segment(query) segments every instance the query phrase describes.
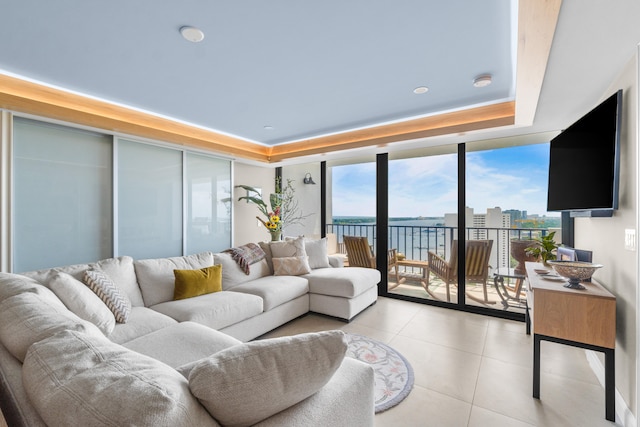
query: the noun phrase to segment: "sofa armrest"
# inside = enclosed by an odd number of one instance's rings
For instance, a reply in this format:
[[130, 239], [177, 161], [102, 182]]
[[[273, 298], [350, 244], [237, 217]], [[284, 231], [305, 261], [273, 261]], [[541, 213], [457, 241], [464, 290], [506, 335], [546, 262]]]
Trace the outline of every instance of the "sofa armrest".
[[331, 267], [336, 268], [340, 268], [344, 267], [344, 262], [345, 256], [343, 255], [338, 254], [336, 255], [329, 255], [328, 258], [329, 263]]

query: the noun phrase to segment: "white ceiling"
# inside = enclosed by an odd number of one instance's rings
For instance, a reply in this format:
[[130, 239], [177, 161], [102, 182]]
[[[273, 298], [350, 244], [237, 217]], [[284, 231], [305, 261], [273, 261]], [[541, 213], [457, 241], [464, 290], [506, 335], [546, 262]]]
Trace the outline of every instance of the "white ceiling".
[[[1, 0], [0, 12], [0, 73], [17, 76], [172, 118], [260, 144], [272, 145], [445, 111], [514, 99], [517, 2], [504, 0], [455, 0], [446, 1], [422, 0], [328, 0], [313, 3], [288, 0], [215, 1], [211, 0], [112, 0], [107, 2], [72, 0]], [[640, 1], [573, 0], [563, 2], [534, 124], [523, 129], [515, 126], [395, 144], [396, 150], [433, 143], [456, 142], [562, 129], [597, 104], [616, 74], [635, 52], [640, 38]], [[206, 38], [200, 43], [189, 43], [180, 36], [179, 27], [190, 24], [203, 30]], [[487, 73], [493, 74], [493, 85], [480, 89], [471, 86], [474, 77]], [[413, 94], [413, 88], [425, 85], [431, 90], [422, 95]]]

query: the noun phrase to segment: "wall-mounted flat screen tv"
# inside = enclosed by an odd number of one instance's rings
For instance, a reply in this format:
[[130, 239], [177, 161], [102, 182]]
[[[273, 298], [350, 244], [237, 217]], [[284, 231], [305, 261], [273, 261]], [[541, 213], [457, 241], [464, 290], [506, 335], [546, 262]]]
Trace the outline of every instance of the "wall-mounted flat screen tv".
[[550, 141], [550, 153], [548, 199], [547, 211], [571, 211], [572, 216], [610, 216], [618, 206], [619, 167], [622, 100], [622, 90], [619, 90]]

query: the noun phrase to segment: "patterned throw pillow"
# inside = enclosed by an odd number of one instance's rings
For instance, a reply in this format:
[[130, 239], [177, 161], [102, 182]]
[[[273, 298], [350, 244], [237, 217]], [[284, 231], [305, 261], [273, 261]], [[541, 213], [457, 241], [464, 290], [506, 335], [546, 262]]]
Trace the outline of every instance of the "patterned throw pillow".
[[274, 272], [274, 276], [296, 276], [310, 273], [311, 269], [309, 265], [308, 257], [304, 256], [300, 257], [287, 257], [273, 258]]
[[299, 237], [294, 239], [288, 239], [284, 241], [270, 242], [270, 246], [271, 252], [273, 258], [307, 256], [305, 248], [304, 236]]
[[131, 304], [126, 294], [122, 292], [108, 276], [105, 272], [98, 268], [94, 268], [85, 271], [84, 281], [95, 294], [102, 299], [107, 306], [113, 313], [118, 323], [126, 323], [131, 311]]
[[174, 270], [175, 280], [174, 300], [184, 299], [221, 291], [222, 289], [222, 265], [213, 265], [213, 266], [195, 270]]

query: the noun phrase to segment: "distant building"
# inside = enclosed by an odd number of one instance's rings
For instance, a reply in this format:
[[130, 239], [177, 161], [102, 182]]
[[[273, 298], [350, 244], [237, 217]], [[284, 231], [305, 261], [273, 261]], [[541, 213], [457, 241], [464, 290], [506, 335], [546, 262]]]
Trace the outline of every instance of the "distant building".
[[502, 212], [505, 214], [509, 214], [511, 218], [510, 228], [511, 227], [517, 226], [518, 222], [519, 221], [524, 220], [528, 218], [526, 209], [525, 211], [511, 209], [510, 210], [506, 210]]
[[[500, 207], [488, 208], [486, 214], [475, 214], [472, 208], [467, 207], [465, 212], [467, 229], [467, 239], [472, 240], [493, 240], [493, 244], [490, 265], [494, 268], [508, 267], [510, 265], [509, 242], [509, 228], [511, 228], [511, 214], [502, 211]], [[445, 227], [457, 227], [457, 214], [453, 213], [445, 214]], [[446, 244], [447, 254], [450, 250], [451, 242], [447, 240]], [[454, 233], [454, 239], [458, 238], [456, 233]]]

